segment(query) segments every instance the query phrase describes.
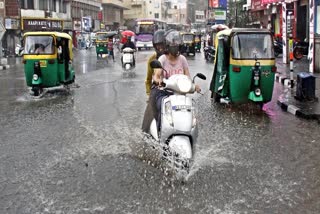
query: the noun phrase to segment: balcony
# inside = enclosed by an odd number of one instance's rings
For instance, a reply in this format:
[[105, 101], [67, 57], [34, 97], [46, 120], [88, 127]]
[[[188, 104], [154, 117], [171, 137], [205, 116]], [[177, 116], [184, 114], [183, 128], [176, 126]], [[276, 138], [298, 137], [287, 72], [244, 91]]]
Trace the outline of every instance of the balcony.
[[122, 0], [102, 0], [102, 5], [108, 5], [121, 9], [130, 9], [126, 7], [125, 6], [125, 5]]
[[139, 6], [144, 4], [144, 0], [135, 0], [130, 4], [133, 6]]

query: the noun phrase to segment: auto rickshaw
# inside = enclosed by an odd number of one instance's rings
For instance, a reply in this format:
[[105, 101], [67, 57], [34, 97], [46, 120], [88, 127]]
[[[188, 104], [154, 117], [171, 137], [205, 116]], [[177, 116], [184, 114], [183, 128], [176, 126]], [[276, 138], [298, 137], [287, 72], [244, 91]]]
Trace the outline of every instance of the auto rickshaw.
[[201, 34], [196, 34], [195, 37], [195, 49], [197, 52], [201, 52]]
[[216, 102], [233, 103], [245, 103], [252, 101], [258, 104], [262, 109], [263, 103], [271, 102], [274, 84], [274, 78], [276, 70], [272, 35], [267, 29], [247, 29], [235, 28], [233, 29], [229, 29], [218, 32], [215, 41], [215, 45], [217, 49], [215, 57], [213, 77], [211, 81], [210, 88], [212, 92], [212, 97]]
[[180, 51], [181, 54], [185, 54], [189, 55], [189, 53], [192, 53], [194, 56], [196, 51], [195, 48], [195, 34], [193, 33], [183, 32], [185, 33], [181, 33], [183, 44]]
[[54, 32], [29, 32], [24, 34], [23, 38], [24, 40], [24, 53], [23, 60], [26, 80], [27, 86], [32, 87], [32, 90], [35, 96], [39, 96], [43, 89], [43, 88], [47, 88], [61, 85], [65, 85], [73, 83], [75, 79], [75, 73], [72, 64], [73, 55], [72, 50], [72, 39], [70, 35], [66, 33]]

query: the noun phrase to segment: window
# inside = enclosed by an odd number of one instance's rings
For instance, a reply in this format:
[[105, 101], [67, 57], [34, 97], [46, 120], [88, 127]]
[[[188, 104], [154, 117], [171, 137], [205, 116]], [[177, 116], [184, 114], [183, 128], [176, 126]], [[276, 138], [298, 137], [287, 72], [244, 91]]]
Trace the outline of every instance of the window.
[[178, 9], [176, 4], [175, 6], [174, 4], [174, 9]]
[[151, 10], [150, 12], [150, 16], [152, 14]]
[[20, 3], [21, 9], [34, 9], [34, 0], [20, 0]]
[[233, 58], [238, 59], [270, 59], [274, 57], [273, 49], [271, 48], [272, 40], [271, 35], [269, 34], [263, 34], [259, 33], [261, 34], [239, 34], [233, 37], [233, 38], [232, 50]]
[[56, 9], [56, 0], [49, 0], [48, 2], [49, 6], [48, 4], [48, 9], [51, 11], [57, 12]]
[[159, 18], [159, 13], [155, 13], [154, 16], [155, 18]]
[[25, 9], [25, 5], [24, 0], [21, 0], [20, 3], [20, 7], [21, 9]]
[[24, 50], [24, 54], [52, 54], [54, 53], [53, 42], [54, 41], [52, 36], [27, 36], [25, 42]]
[[63, 1], [62, 6], [62, 11], [60, 12], [64, 13], [67, 13], [67, 3]]
[[49, 2], [40, 0], [39, 3], [39, 8], [40, 10], [44, 10], [47, 11], [48, 9], [48, 3]]

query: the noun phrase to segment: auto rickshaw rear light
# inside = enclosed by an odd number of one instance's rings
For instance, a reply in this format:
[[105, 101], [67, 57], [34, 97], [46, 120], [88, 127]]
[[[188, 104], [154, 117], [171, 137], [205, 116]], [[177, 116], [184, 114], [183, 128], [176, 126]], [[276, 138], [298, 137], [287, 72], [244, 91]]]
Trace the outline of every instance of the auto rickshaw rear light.
[[277, 71], [277, 67], [275, 66], [274, 65], [271, 69], [272, 72], [276, 72]]
[[53, 59], [51, 59], [49, 60], [48, 61], [49, 64], [54, 64], [55, 62], [55, 60]]
[[241, 68], [239, 67], [234, 67], [231, 69], [235, 72], [240, 72], [241, 70]]

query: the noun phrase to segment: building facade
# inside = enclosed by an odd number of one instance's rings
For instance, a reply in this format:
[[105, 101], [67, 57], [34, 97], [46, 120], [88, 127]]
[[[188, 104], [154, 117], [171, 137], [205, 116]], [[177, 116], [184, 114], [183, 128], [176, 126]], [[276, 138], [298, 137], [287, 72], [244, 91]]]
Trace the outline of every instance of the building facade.
[[130, 8], [125, 7], [125, 4], [123, 0], [102, 0], [103, 16], [102, 14], [103, 19], [102, 21], [106, 27], [107, 30], [117, 30], [123, 26], [124, 22], [124, 10], [128, 10]]

